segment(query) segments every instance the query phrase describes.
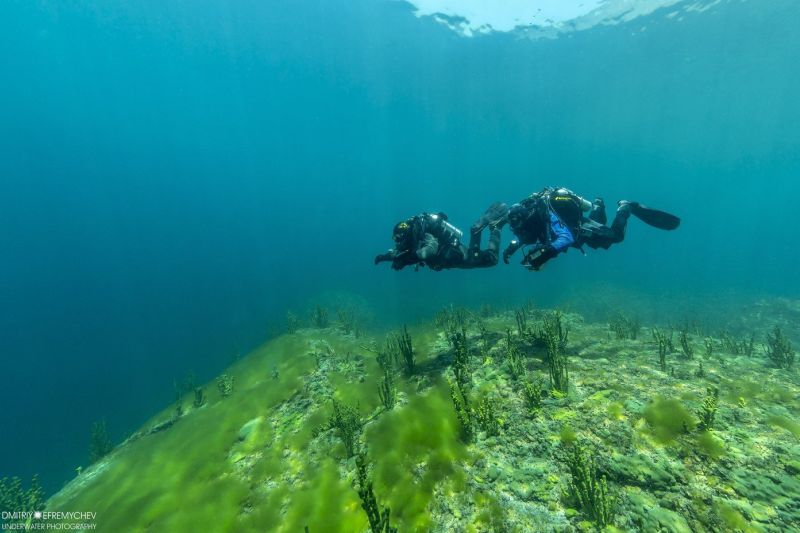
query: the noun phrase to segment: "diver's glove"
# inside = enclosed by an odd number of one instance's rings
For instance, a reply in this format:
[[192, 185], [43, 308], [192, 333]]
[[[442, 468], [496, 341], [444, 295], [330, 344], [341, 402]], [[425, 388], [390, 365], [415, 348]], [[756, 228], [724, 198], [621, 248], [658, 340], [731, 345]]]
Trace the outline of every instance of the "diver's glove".
[[511, 256], [515, 253], [519, 246], [517, 240], [512, 240], [508, 247], [503, 251], [502, 257], [504, 264], [509, 264], [509, 260]]
[[527, 252], [522, 262], [522, 264], [526, 266], [531, 270], [537, 271], [549, 260], [556, 256], [558, 253], [552, 245], [540, 245]]
[[382, 262], [389, 261], [393, 259], [393, 255], [390, 251], [390, 253], [382, 254], [377, 255], [374, 259], [374, 264], [377, 265]]

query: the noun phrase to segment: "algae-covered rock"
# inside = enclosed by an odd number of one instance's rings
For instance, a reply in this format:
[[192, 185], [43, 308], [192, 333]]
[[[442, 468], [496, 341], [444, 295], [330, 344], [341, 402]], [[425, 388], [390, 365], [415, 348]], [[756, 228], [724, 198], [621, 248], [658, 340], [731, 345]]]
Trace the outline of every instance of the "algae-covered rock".
[[[676, 376], [661, 370], [650, 339], [609, 341], [606, 327], [571, 320], [570, 339], [587, 358], [568, 347], [574, 387], [567, 398], [548, 394], [532, 417], [519, 381], [507, 379], [504, 358], [506, 337], [499, 334], [515, 327], [513, 314], [505, 313], [485, 322], [491, 332], [478, 340], [473, 326], [466, 326], [473, 353], [470, 394], [474, 405], [487, 390], [498, 400], [498, 418], [503, 420], [500, 434], [464, 443], [446, 382], [453, 348], [432, 325], [420, 324], [412, 330], [420, 376], [397, 376], [398, 402], [390, 412], [379, 407], [377, 348], [384, 339], [343, 335], [333, 329], [301, 329], [292, 335], [280, 337], [236, 364], [237, 391], [226, 400], [172, 419], [159, 433], [147, 433], [118, 447], [108, 465], [101, 463], [87, 470], [49, 503], [49, 510], [98, 509], [98, 531], [293, 531], [368, 532], [368, 522], [352, 480], [358, 461], [347, 457], [329, 425], [331, 398], [359, 407], [365, 423], [358, 443], [371, 465], [369, 471], [378, 505], [391, 508], [391, 523], [402, 531], [521, 531], [598, 531], [585, 515], [562, 507], [566, 471], [559, 461], [575, 442], [586, 443], [597, 455], [597, 469], [619, 500], [614, 524], [604, 531], [686, 532], [691, 531], [800, 531], [800, 441], [796, 438], [800, 391], [795, 375], [765, 372], [761, 357], [733, 359], [724, 354], [728, 365], [707, 363], [705, 380], [694, 375], [694, 367], [671, 354]], [[721, 374], [719, 423], [711, 430], [697, 431], [697, 416], [710, 374]], [[539, 345], [512, 335], [525, 352], [529, 380], [546, 371]], [[263, 369], [280, 367], [280, 380], [264, 379]], [[175, 514], [174, 508], [199, 509], [198, 514]], [[616, 363], [611, 370], [604, 359], [592, 359], [588, 354], [599, 354]]]
[[237, 435], [237, 441], [246, 441], [253, 433], [258, 427], [261, 423], [263, 419], [262, 417], [257, 417], [246, 422], [240, 429]]
[[626, 455], [615, 453], [608, 460], [608, 470], [611, 477], [627, 485], [633, 485], [656, 490], [669, 490], [681, 482], [670, 472], [668, 464], [656, 462], [652, 457], [640, 454]]
[[694, 533], [684, 517], [677, 513], [659, 506], [654, 499], [641, 493], [628, 493], [629, 504], [626, 508], [626, 514], [637, 531], [672, 533]]

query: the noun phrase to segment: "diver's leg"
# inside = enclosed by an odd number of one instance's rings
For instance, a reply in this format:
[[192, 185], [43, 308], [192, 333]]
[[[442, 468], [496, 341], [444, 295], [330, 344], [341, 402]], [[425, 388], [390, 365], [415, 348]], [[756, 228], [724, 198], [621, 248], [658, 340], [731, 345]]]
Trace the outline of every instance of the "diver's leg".
[[505, 224], [508, 208], [506, 204], [502, 202], [495, 202], [489, 206], [479, 219], [475, 221], [470, 230], [470, 238], [469, 251], [471, 256], [478, 254], [480, 249], [480, 242], [483, 229], [487, 227], [493, 228], [501, 228]]
[[611, 239], [609, 244], [613, 244], [621, 242], [624, 240], [628, 220], [630, 216], [633, 204], [626, 202], [621, 202], [617, 210], [616, 215], [610, 227], [612, 231]]
[[498, 262], [501, 237], [502, 230], [497, 227], [492, 227], [490, 234], [488, 245], [486, 250], [478, 250], [474, 252], [471, 247], [464, 268], [486, 268], [495, 266]]
[[472, 257], [470, 251], [462, 244], [460, 243], [456, 246], [449, 246], [442, 259], [443, 264], [442, 268], [446, 269], [450, 269], [454, 268], [459, 269], [464, 269], [473, 268], [471, 258]]
[[468, 256], [467, 260], [471, 260], [476, 257], [480, 254], [480, 246], [482, 238], [482, 233], [483, 227], [479, 227], [477, 223], [471, 227], [470, 236], [468, 251]]
[[611, 226], [600, 225], [596, 223], [588, 222], [584, 225], [585, 234], [582, 239], [582, 243], [594, 249], [602, 248], [607, 249], [612, 245], [622, 242], [624, 239], [628, 220], [631, 214], [631, 204], [624, 202], [620, 204]]

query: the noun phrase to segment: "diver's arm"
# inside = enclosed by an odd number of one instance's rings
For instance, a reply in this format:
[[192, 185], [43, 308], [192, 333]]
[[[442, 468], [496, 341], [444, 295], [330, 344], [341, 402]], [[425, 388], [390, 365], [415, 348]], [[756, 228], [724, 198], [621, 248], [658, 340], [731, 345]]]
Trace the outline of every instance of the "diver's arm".
[[436, 256], [439, 250], [439, 242], [433, 235], [426, 232], [419, 246], [416, 251], [416, 255], [419, 261], [425, 262], [428, 258]]
[[519, 248], [523, 246], [522, 242], [520, 240], [514, 239], [509, 244], [506, 248], [503, 253], [503, 259], [504, 263], [509, 264], [509, 259]]
[[541, 244], [529, 252], [526, 256], [523, 261], [530, 269], [537, 271], [548, 261], [574, 244], [575, 240], [570, 230], [563, 223], [556, 214], [550, 211], [550, 225], [553, 238], [549, 244]]
[[394, 258], [392, 264], [392, 269], [397, 270], [401, 270], [407, 266], [418, 264], [418, 261], [413, 253], [409, 252], [399, 252]]
[[386, 253], [377, 255], [374, 259], [374, 264], [377, 265], [382, 262], [393, 261], [397, 256], [397, 250], [391, 249]]

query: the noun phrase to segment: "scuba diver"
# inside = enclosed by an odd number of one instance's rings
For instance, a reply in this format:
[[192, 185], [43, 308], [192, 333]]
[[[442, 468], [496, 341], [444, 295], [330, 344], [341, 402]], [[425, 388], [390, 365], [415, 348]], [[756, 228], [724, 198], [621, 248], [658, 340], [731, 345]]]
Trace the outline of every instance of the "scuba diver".
[[[526, 252], [521, 264], [537, 272], [546, 262], [572, 247], [580, 249], [585, 245], [594, 249], [601, 248], [605, 249], [624, 240], [628, 219], [632, 214], [649, 225], [664, 230], [674, 230], [680, 225], [680, 219], [668, 213], [647, 207], [637, 202], [619, 201], [615, 218], [610, 226], [606, 226], [607, 218], [603, 199], [598, 198], [590, 202], [567, 189], [549, 187], [513, 205], [509, 210], [507, 220], [515, 237], [503, 252], [503, 260], [507, 265], [511, 256], [520, 248], [526, 245], [534, 245]], [[583, 216], [588, 211], [588, 217]]]
[[[442, 213], [434, 214], [422, 213], [396, 224], [393, 231], [394, 248], [375, 257], [374, 264], [391, 261], [393, 270], [400, 270], [407, 266], [426, 266], [436, 271], [453, 268], [467, 269], [491, 267], [497, 265], [502, 227], [505, 223], [508, 209], [505, 204], [498, 202], [491, 205], [486, 211], [471, 227], [469, 248], [460, 243], [464, 232], [448, 222], [447, 214]], [[480, 243], [483, 230], [488, 227], [490, 231], [489, 241], [486, 250], [480, 250]]]

